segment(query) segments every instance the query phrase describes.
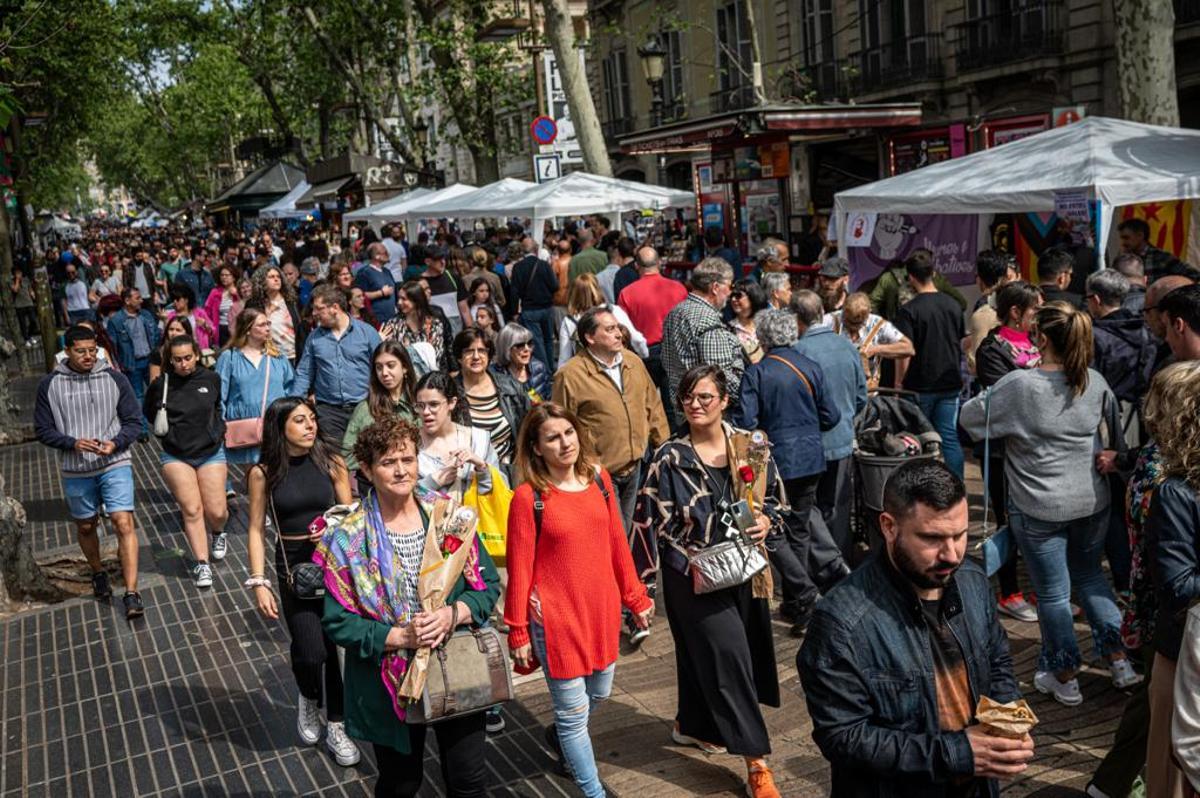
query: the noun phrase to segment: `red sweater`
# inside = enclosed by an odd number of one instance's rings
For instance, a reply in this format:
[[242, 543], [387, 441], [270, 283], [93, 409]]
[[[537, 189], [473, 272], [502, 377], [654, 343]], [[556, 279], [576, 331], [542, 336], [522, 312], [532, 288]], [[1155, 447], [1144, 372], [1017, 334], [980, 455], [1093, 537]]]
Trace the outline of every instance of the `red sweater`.
[[508, 574], [504, 619], [510, 628], [509, 647], [514, 649], [529, 643], [530, 595], [536, 585], [546, 632], [548, 673], [557, 680], [586, 676], [615, 662], [618, 656], [622, 605], [637, 613], [653, 605], [644, 584], [637, 578], [610, 476], [602, 471], [602, 479], [610, 494], [607, 508], [599, 488], [593, 482], [582, 492], [544, 491], [541, 536], [535, 532], [532, 485], [526, 483], [517, 487], [509, 511], [506, 558]]

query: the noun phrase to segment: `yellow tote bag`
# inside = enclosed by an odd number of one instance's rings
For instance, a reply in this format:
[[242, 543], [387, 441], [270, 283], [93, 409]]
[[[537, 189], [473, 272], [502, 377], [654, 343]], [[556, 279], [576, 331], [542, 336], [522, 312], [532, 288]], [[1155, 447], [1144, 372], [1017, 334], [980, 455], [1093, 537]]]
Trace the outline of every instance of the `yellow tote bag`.
[[477, 534], [498, 568], [505, 567], [505, 557], [509, 508], [514, 494], [500, 472], [494, 467], [489, 466], [492, 480], [492, 489], [490, 493], [481, 495], [478, 490], [478, 479], [472, 479], [471, 486], [463, 495], [463, 505], [475, 508], [478, 514]]

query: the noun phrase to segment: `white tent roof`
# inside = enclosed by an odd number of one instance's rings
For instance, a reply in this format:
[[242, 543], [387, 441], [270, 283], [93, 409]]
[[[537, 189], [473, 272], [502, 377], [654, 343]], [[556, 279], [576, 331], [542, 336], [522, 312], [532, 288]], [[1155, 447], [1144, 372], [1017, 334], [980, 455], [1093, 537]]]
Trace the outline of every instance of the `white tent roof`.
[[394, 219], [398, 216], [393, 210], [415, 199], [435, 193], [431, 189], [419, 187], [394, 196], [376, 204], [344, 214], [343, 219], [347, 221], [366, 221], [373, 223]]
[[686, 207], [695, 204], [695, 196], [690, 192], [580, 172], [575, 172], [541, 185], [521, 196], [509, 210], [510, 215], [534, 217], [536, 230], [541, 228], [537, 220], [553, 217], [595, 213], [612, 213], [645, 209], [662, 209], [670, 207]]
[[1053, 211], [1055, 191], [1084, 190], [1104, 203], [1106, 211], [1122, 205], [1200, 197], [1200, 131], [1162, 127], [1103, 117], [1089, 117], [1081, 121], [1006, 144], [838, 193], [835, 198], [835, 213], [858, 211], [955, 214]]
[[303, 180], [285, 195], [271, 204], [261, 209], [258, 213], [259, 218], [266, 219], [303, 218], [310, 214], [311, 210], [297, 210], [296, 205], [297, 200], [307, 192], [311, 186], [307, 181]]
[[476, 218], [515, 215], [510, 209], [515, 205], [517, 197], [532, 188], [536, 188], [536, 184], [513, 178], [504, 178], [498, 181], [462, 194], [430, 203], [421, 202], [413, 204], [408, 210], [408, 215], [420, 218], [436, 218], [449, 217]]

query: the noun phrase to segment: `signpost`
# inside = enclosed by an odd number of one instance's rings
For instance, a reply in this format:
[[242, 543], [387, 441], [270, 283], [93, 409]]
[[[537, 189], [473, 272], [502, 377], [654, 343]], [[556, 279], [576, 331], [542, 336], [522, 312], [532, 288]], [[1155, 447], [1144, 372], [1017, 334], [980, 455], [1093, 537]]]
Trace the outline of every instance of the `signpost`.
[[548, 116], [543, 116], [535, 117], [530, 126], [531, 134], [534, 140], [540, 145], [549, 145], [553, 144], [558, 134], [558, 126], [554, 119]]
[[537, 183], [541, 184], [561, 177], [561, 157], [557, 154], [551, 154], [549, 155], [534, 155], [533, 158], [535, 178]]

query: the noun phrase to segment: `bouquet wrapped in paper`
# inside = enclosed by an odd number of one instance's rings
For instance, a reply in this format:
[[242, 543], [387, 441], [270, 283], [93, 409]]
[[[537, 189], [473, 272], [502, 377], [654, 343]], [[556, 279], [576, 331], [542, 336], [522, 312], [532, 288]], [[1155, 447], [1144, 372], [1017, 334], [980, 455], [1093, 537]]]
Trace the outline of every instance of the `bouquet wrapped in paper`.
[[[770, 456], [770, 444], [762, 430], [748, 433], [736, 432], [729, 439], [730, 461], [733, 466], [737, 482], [741, 484], [742, 493], [752, 513], [761, 512], [765, 498], [768, 463]], [[770, 598], [773, 594], [773, 580], [769, 566], [756, 574], [752, 581], [752, 595], [756, 598]], [[764, 556], [768, 556], [765, 544], [758, 544]]]
[[[418, 600], [423, 611], [432, 612], [444, 607], [460, 576], [465, 577], [474, 589], [483, 589], [483, 581], [479, 566], [479, 554], [476, 536], [477, 515], [473, 508], [460, 506], [451, 500], [438, 500], [429, 516], [429, 526], [417, 588]], [[431, 650], [427, 645], [417, 649], [408, 664], [408, 669], [398, 693], [398, 699], [416, 700], [420, 698], [424, 690]]]
[[984, 732], [992, 736], [1018, 740], [1023, 739], [1038, 722], [1038, 718], [1024, 699], [1006, 703], [999, 703], [983, 695], [979, 700], [976, 711], [976, 718], [983, 728]]

